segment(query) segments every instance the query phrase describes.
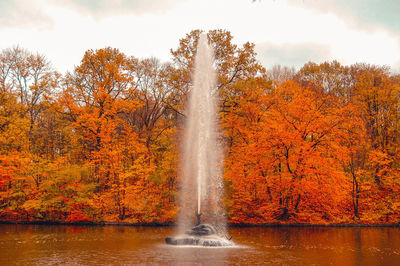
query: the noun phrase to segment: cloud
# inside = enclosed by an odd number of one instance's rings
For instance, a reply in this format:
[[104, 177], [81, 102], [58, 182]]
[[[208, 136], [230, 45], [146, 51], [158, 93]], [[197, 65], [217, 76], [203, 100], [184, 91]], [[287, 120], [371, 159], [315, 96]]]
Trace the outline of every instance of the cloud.
[[331, 59], [331, 51], [329, 46], [321, 44], [313, 43], [301, 43], [295, 44], [287, 43], [280, 45], [269, 43], [261, 43], [256, 45], [256, 49], [258, 57], [262, 64], [268, 67], [278, 64], [288, 66], [294, 66], [298, 68], [302, 66], [309, 61], [318, 62], [326, 61]]
[[105, 16], [116, 15], [120, 15], [133, 14], [137, 15], [150, 14], [159, 14], [164, 12], [183, 0], [113, 0], [59, 0], [56, 2], [51, 2], [51, 4], [55, 4], [59, 6], [71, 8], [78, 12], [82, 14], [89, 15], [97, 19], [105, 18]]
[[400, 60], [398, 60], [392, 67], [391, 69], [393, 73], [400, 74]]
[[[43, 24], [43, 19], [30, 19], [31, 26], [20, 29], [8, 26], [4, 27], [0, 26], [0, 49], [18, 44], [22, 47], [45, 54], [60, 71], [72, 70], [74, 65], [79, 63], [85, 50], [101, 48], [108, 46], [118, 48], [124, 53], [138, 57], [156, 57], [164, 61], [171, 60], [170, 49], [178, 47], [180, 39], [193, 29], [202, 29], [206, 31], [220, 28], [229, 30], [234, 37], [233, 42], [240, 45], [248, 41], [255, 43], [260, 61], [268, 67], [277, 63], [299, 67], [309, 60], [322, 61], [335, 59], [344, 64], [351, 64], [357, 62], [394, 66], [400, 58], [399, 34], [380, 28], [366, 31], [349, 25], [344, 19], [335, 14], [306, 7], [290, 5], [285, 2], [297, 0], [260, 0], [253, 3], [249, 0], [143, 0], [116, 0], [112, 2], [104, 0], [93, 1], [85, 0], [0, 0], [0, 13], [2, 18], [12, 11], [28, 10], [24, 16], [32, 17], [31, 13], [35, 10], [50, 17], [51, 27], [38, 30], [35, 25]], [[318, 2], [326, 0], [298, 0], [299, 3]]]
[[46, 28], [50, 28], [52, 25], [52, 20], [46, 13], [42, 12], [41, 7], [41, 1], [39, 0], [23, 1], [25, 0], [0, 0], [0, 28], [37, 28], [41, 29]]
[[317, 10], [317, 11], [327, 13], [333, 13], [337, 16], [342, 18], [348, 23], [364, 30], [369, 30], [377, 28], [385, 28], [398, 34], [400, 33], [400, 22], [399, 18], [400, 8], [400, 0], [350, 0], [287, 0], [287, 2], [293, 5]]

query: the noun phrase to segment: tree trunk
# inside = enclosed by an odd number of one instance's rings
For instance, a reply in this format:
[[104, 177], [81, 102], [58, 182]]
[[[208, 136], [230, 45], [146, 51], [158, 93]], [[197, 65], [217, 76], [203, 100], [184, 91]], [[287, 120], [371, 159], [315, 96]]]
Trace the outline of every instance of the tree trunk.
[[353, 165], [351, 168], [351, 169], [353, 180], [353, 188], [352, 195], [354, 212], [354, 216], [358, 219], [359, 219], [359, 194], [360, 190], [359, 185], [354, 169]]

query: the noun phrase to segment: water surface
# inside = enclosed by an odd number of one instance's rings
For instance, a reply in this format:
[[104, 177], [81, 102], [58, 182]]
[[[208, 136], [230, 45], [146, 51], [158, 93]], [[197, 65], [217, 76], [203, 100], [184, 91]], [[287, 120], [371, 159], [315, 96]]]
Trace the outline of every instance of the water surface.
[[400, 265], [400, 228], [323, 228], [319, 227], [309, 228], [230, 228], [230, 233], [238, 248], [180, 248], [164, 245], [164, 238], [169, 235], [173, 235], [174, 229], [166, 227], [93, 226], [58, 226], [36, 225], [0, 225], [0, 265], [105, 265], [109, 264], [118, 265], [235, 265], [364, 265]]

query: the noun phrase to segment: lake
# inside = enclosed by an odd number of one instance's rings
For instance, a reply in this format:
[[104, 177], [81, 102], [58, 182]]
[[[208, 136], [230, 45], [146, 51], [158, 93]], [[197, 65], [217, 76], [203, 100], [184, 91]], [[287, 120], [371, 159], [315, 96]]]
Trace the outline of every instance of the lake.
[[0, 224], [0, 265], [104, 265], [111, 264], [124, 265], [147, 264], [156, 265], [313, 265], [400, 265], [400, 228], [343, 228], [321, 227], [277, 227], [255, 228], [230, 228], [230, 234], [238, 247], [232, 248], [213, 248], [175, 247], [164, 244], [165, 237], [174, 234], [174, 228], [168, 227], [97, 226], [32, 225], [16, 225]]

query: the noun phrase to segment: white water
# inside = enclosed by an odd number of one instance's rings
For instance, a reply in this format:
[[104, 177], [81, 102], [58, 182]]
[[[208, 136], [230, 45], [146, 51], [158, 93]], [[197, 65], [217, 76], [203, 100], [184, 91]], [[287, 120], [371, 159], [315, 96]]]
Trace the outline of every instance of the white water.
[[219, 226], [219, 230], [225, 230], [225, 221], [224, 210], [221, 198], [223, 193], [222, 174], [222, 152], [218, 141], [217, 112], [217, 103], [216, 74], [213, 67], [214, 61], [214, 50], [209, 46], [206, 34], [202, 34], [199, 39], [195, 61], [195, 66], [193, 76], [193, 85], [190, 92], [187, 110], [187, 117], [184, 137], [185, 138], [182, 157], [183, 169], [183, 184], [181, 192], [181, 213], [179, 222], [181, 229], [194, 223], [195, 219], [195, 213], [201, 213], [201, 221]]

